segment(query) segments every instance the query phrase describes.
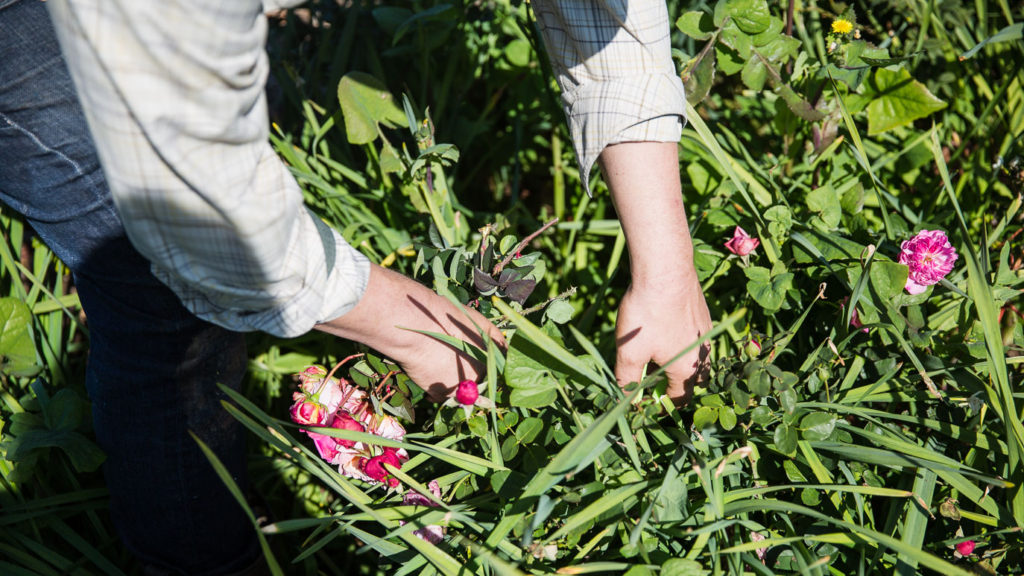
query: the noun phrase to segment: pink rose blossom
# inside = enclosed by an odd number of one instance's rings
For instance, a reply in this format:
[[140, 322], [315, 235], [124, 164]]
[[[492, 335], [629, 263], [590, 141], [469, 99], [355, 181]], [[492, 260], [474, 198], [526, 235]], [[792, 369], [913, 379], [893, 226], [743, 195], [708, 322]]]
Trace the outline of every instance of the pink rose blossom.
[[725, 243], [725, 248], [729, 251], [739, 256], [746, 256], [753, 252], [760, 244], [759, 238], [750, 237], [745, 230], [738, 226], [736, 226], [733, 237]]
[[405, 433], [405, 429], [394, 416], [386, 415], [374, 415], [369, 419], [368, 428], [372, 433], [383, 438], [399, 441], [403, 440]]
[[905, 288], [909, 294], [918, 294], [924, 292], [928, 286], [935, 284], [944, 278], [953, 268], [958, 256], [944, 232], [940, 230], [931, 231], [927, 230], [922, 230], [912, 238], [902, 243], [898, 263], [909, 266], [909, 273]]
[[[440, 543], [443, 539], [445, 534], [445, 530], [442, 526], [434, 525], [430, 525], [414, 531], [414, 534], [425, 540], [434, 544]], [[438, 505], [424, 495], [414, 491], [410, 490], [403, 497], [403, 504], [408, 505], [435, 507]], [[441, 495], [439, 484], [435, 479], [428, 484], [428, 488], [435, 498], [440, 499]], [[400, 525], [404, 525], [405, 521], [400, 521]]]
[[383, 464], [389, 464], [396, 468], [401, 468], [401, 463], [399, 457], [395, 449], [391, 448], [385, 448], [382, 454], [368, 459], [363, 462], [363, 472], [372, 479], [379, 482], [388, 484], [391, 487], [397, 487], [399, 483], [397, 478], [392, 477]]
[[458, 402], [463, 405], [467, 405], [471, 406], [475, 404], [479, 396], [478, 386], [476, 382], [469, 380], [463, 380], [458, 386], [455, 397]]
[[963, 556], [970, 556], [975, 549], [976, 543], [972, 540], [968, 540], [957, 543], [955, 546], [956, 550]]
[[[333, 462], [337, 457], [339, 449], [353, 448], [356, 442], [349, 440], [334, 437], [314, 432], [306, 432], [313, 439], [320, 456], [329, 462]], [[347, 413], [341, 413], [333, 417], [329, 426], [337, 429], [348, 430], [364, 431], [363, 425], [352, 419]]]
[[319, 426], [325, 424], [330, 414], [322, 404], [300, 397], [299, 401], [291, 407], [290, 414], [293, 421], [301, 425]]

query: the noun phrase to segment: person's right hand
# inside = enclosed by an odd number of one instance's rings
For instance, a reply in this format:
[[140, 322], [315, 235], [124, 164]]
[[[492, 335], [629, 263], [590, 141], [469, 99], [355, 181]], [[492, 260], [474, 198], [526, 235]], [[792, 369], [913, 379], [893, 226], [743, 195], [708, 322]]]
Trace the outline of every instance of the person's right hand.
[[445, 334], [458, 338], [486, 351], [487, 347], [481, 334], [481, 330], [502, 349], [506, 346], [501, 332], [477, 311], [457, 305], [410, 278], [372, 264], [369, 283], [362, 299], [352, 310], [340, 317], [317, 326], [319, 330], [365, 344], [396, 362], [416, 384], [425, 390], [432, 401], [441, 401], [451, 394], [462, 380], [480, 381], [485, 377], [486, 367], [466, 354], [436, 338], [413, 331], [418, 330]]

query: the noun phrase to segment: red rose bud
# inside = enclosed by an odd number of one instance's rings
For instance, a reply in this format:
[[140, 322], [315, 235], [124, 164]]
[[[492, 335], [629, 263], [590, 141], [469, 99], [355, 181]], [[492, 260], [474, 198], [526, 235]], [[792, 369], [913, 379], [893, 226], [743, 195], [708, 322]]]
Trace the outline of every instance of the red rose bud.
[[459, 383], [458, 388], [455, 395], [456, 401], [463, 405], [470, 406], [475, 404], [479, 396], [478, 386], [476, 382], [469, 380], [465, 380]]
[[363, 472], [372, 479], [379, 482], [385, 482], [388, 475], [387, 471], [383, 468], [382, 456], [376, 456], [363, 461]]
[[970, 556], [975, 548], [976, 544], [973, 540], [965, 540], [967, 541], [960, 542], [955, 545], [957, 551], [963, 556]]
[[738, 226], [735, 227], [733, 237], [728, 241], [724, 245], [727, 250], [739, 256], [746, 256], [753, 252], [760, 244], [759, 238], [751, 237], [745, 230]]

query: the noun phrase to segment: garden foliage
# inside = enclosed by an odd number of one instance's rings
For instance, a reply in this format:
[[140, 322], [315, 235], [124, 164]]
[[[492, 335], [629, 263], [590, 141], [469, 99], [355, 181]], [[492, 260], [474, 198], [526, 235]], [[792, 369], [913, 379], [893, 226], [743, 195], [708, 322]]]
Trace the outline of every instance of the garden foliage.
[[[550, 77], [526, 3], [319, 3], [276, 19], [271, 36], [273, 145], [301, 183], [308, 206], [375, 261], [415, 277], [448, 298], [475, 307], [506, 330], [508, 349], [469, 350], [487, 364], [488, 378], [445, 405], [432, 404], [388, 359], [314, 333], [288, 342], [253, 334], [250, 384], [224, 410], [251, 429], [253, 485], [269, 502], [273, 520], [255, 521], [273, 570], [284, 573], [567, 574], [1013, 574], [1024, 572], [1024, 396], [1021, 390], [1022, 203], [1024, 139], [1024, 12], [1003, 2], [770, 3], [763, 0], [732, 0], [671, 6], [675, 52], [690, 100], [689, 121], [679, 148], [698, 271], [713, 317], [711, 376], [690, 405], [677, 409], [658, 392], [665, 385], [654, 366], [643, 381], [620, 390], [613, 376], [615, 310], [626, 286], [625, 241], [599, 179], [593, 199], [583, 194]], [[84, 322], [60, 264], [4, 211], [0, 349], [3, 360], [1, 565], [22, 573], [119, 572], [127, 559], [110, 534], [96, 470], [103, 457], [90, 442], [81, 379]], [[357, 414], [332, 426], [347, 400], [325, 401], [310, 380], [330, 372], [361, 395]], [[340, 466], [336, 455], [348, 449], [375, 461]]]

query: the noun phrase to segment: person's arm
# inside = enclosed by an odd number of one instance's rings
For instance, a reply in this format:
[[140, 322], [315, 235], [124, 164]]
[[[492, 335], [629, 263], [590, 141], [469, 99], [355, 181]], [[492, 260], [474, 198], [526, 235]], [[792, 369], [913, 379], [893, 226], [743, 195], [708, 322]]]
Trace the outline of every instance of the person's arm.
[[649, 361], [665, 366], [669, 381], [668, 394], [677, 403], [686, 403], [692, 394], [692, 385], [707, 373], [707, 345], [703, 346], [668, 364], [678, 353], [711, 329], [711, 318], [693, 265], [693, 249], [680, 189], [677, 147], [675, 143], [617, 143], [605, 149], [599, 160], [626, 238], [630, 259], [631, 283], [620, 305], [616, 326], [617, 348], [615, 375], [621, 386], [638, 380]]
[[[664, 0], [631, 0], [627, 3], [597, 0], [535, 0], [533, 4], [548, 56], [562, 92], [561, 96], [580, 167], [581, 180], [587, 192], [591, 167], [599, 159], [627, 239], [631, 265], [631, 285], [621, 303], [617, 320], [617, 345], [616, 377], [622, 385], [638, 380], [649, 360], [663, 365], [711, 328], [710, 318], [693, 266], [692, 247], [682, 202], [677, 145], [681, 135], [680, 120], [685, 116], [685, 92], [672, 60], [668, 13]], [[706, 374], [706, 348], [689, 354], [668, 366], [669, 394], [678, 404], [688, 399], [692, 383]]]
[[361, 342], [398, 361], [414, 381], [437, 398], [465, 378], [479, 380], [483, 370], [452, 348], [402, 327], [446, 333], [481, 344], [478, 329], [467, 326], [466, 313], [500, 343], [500, 333], [478, 314], [467, 312], [412, 280], [370, 264], [364, 256], [305, 209], [298, 184], [270, 146], [264, 86], [269, 69], [264, 47], [267, 29], [262, 0], [242, 0], [198, 5], [180, 0], [141, 3], [134, 0], [51, 0], [48, 4], [68, 65], [74, 77], [118, 211], [132, 244], [152, 263], [155, 275], [170, 287], [193, 314], [236, 332], [257, 330], [289, 338], [317, 328]]
[[400, 364], [409, 377], [428, 393], [433, 400], [441, 400], [452, 392], [462, 380], [482, 381], [486, 367], [437, 339], [413, 330], [446, 334], [468, 342], [486, 351], [486, 344], [481, 336], [481, 329], [500, 346], [504, 348], [504, 340], [499, 330], [477, 311], [456, 305], [424, 286], [402, 275], [372, 264], [366, 292], [355, 307], [342, 317], [317, 325], [317, 329], [344, 338], [360, 342], [384, 353]]

